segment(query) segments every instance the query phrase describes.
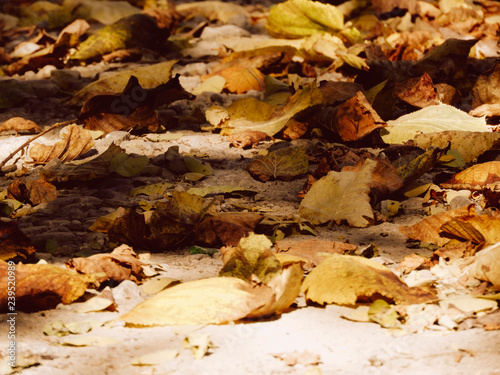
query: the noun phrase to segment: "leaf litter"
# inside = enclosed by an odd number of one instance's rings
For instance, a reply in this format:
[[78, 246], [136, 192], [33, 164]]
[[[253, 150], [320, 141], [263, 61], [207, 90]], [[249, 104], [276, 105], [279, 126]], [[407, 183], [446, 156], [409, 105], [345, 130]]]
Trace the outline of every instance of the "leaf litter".
[[[140, 251], [171, 252], [185, 246], [202, 244], [217, 247], [210, 256], [221, 258], [220, 275], [176, 284], [169, 278], [150, 289], [154, 296], [119, 314], [131, 326], [220, 324], [292, 314], [302, 306], [329, 303], [358, 306], [364, 321], [374, 322], [385, 328], [407, 332], [442, 329], [465, 329], [477, 324], [496, 330], [498, 235], [498, 138], [498, 110], [495, 106], [498, 66], [487, 58], [481, 43], [499, 32], [484, 17], [491, 12], [486, 3], [456, 7], [453, 1], [432, 5], [397, 2], [401, 15], [383, 2], [332, 5], [306, 0], [288, 0], [268, 9], [216, 2], [206, 2], [165, 6], [156, 1], [146, 10], [124, 8], [122, 15], [83, 41], [87, 28], [85, 20], [61, 31], [56, 40], [39, 29], [24, 57], [19, 43], [28, 30], [15, 27], [2, 31], [20, 47], [2, 49], [4, 75], [19, 75], [53, 64], [55, 71], [71, 67], [75, 59], [90, 68], [93, 60], [157, 59], [167, 47], [169, 60], [132, 69], [121, 69], [109, 87], [107, 79], [68, 82], [63, 91], [65, 101], [81, 107], [74, 124], [58, 133], [64, 138], [51, 146], [31, 142], [28, 155], [9, 151], [1, 166], [14, 165], [18, 172], [2, 172], [2, 178], [12, 179], [2, 207], [8, 221], [36, 214], [71, 188], [120, 176], [135, 183], [126, 193], [133, 203], [99, 219], [90, 227], [108, 238], [107, 251], [124, 243]], [[163, 272], [161, 265], [152, 265], [134, 254], [100, 254], [106, 248], [98, 246], [91, 257], [74, 258], [65, 263], [85, 275], [56, 266], [18, 263], [20, 308], [36, 312], [84, 298], [101, 283], [141, 283]], [[195, 132], [205, 130], [230, 136], [225, 141], [243, 149], [236, 154], [246, 162], [246, 168], [237, 167], [254, 179], [241, 190], [253, 193], [235, 196], [230, 184], [205, 190], [221, 177], [220, 160], [205, 155], [196, 147], [173, 149], [159, 151], [163, 156], [130, 152], [112, 142], [103, 147], [105, 136], [130, 131], [140, 141], [142, 132], [165, 137], [188, 123]], [[350, 254], [361, 244], [298, 242], [297, 247], [275, 240], [309, 233], [323, 235], [325, 231], [367, 229], [396, 223], [401, 233], [415, 242], [407, 245], [434, 248], [432, 255], [406, 257], [399, 269], [380, 256], [372, 260]], [[197, 32], [216, 23], [259, 24], [270, 35], [268, 48], [248, 37], [216, 38], [205, 56]], [[172, 75], [183, 68], [196, 48], [202, 61], [218, 63], [195, 74], [201, 78], [225, 77], [207, 91], [217, 94], [201, 105], [184, 86], [187, 76]], [[306, 180], [301, 197], [294, 200], [293, 217], [272, 218], [266, 214], [266, 190]], [[10, 226], [2, 227], [2, 260], [31, 261], [45, 251], [34, 248]], [[412, 224], [401, 220], [410, 202], [402, 193], [413, 190], [412, 182], [424, 187], [418, 209], [430, 216]], [[186, 336], [185, 344], [197, 359], [219, 350], [206, 334]], [[46, 8], [45, 26], [57, 29], [70, 24], [73, 12], [54, 4]], [[13, 96], [1, 100], [2, 109], [20, 105], [20, 98], [45, 97], [30, 87], [4, 86]], [[298, 363], [317, 366], [320, 356], [304, 354], [279, 355], [290, 367]], [[110, 337], [83, 336], [62, 345], [117, 345]], [[7, 132], [41, 132], [35, 125], [12, 115], [17, 124], [3, 123]], [[158, 365], [158, 356], [143, 356], [132, 361], [132, 365]], [[178, 348], [161, 352], [160, 358], [175, 360]], [[36, 14], [29, 10], [20, 22], [33, 22]], [[251, 95], [241, 99], [224, 103], [230, 94]], [[141, 191], [147, 181], [169, 180]], [[79, 126], [101, 130], [101, 135], [91, 135]], [[327, 85], [342, 84], [342, 95]], [[355, 13], [353, 8], [363, 8], [373, 15]], [[455, 17], [465, 17], [467, 22], [457, 24]], [[196, 26], [196, 15], [207, 20]], [[199, 98], [208, 98], [204, 91], [197, 91]], [[293, 147], [281, 147], [290, 139]], [[6, 308], [7, 295], [0, 295]], [[237, 173], [233, 163], [227, 169]]]

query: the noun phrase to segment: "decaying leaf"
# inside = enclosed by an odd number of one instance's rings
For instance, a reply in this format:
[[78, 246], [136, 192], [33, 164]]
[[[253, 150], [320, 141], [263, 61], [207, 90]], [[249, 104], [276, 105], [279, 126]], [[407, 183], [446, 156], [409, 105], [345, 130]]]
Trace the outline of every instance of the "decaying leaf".
[[440, 101], [439, 102], [437, 91], [434, 86], [431, 77], [426, 73], [420, 77], [416, 78], [410, 78], [403, 82], [396, 85], [394, 92], [397, 98], [415, 107], [422, 108], [432, 105], [438, 105]]
[[59, 136], [63, 139], [51, 145], [40, 143], [33, 143], [29, 149], [29, 156], [33, 159], [34, 163], [41, 164], [47, 163], [53, 159], [57, 158], [61, 161], [64, 162], [73, 160], [89, 151], [94, 145], [94, 141], [90, 132], [74, 124], [65, 127], [60, 131]]
[[34, 122], [30, 120], [19, 117], [12, 117], [4, 122], [0, 127], [0, 132], [10, 131], [14, 131], [18, 133], [36, 133], [41, 131], [40, 127]]
[[252, 234], [247, 237], [240, 239], [238, 247], [226, 248], [221, 249], [224, 265], [220, 271], [218, 276], [231, 277], [237, 277], [247, 281], [251, 281], [253, 276], [257, 277], [259, 281], [267, 283], [280, 274], [282, 269], [280, 263], [276, 258], [270, 249], [272, 244], [266, 236]]
[[460, 130], [465, 131], [488, 132], [492, 130], [487, 126], [484, 118], [477, 118], [470, 116], [466, 113], [446, 104], [439, 104], [426, 107], [412, 113], [402, 116], [395, 120], [391, 120], [387, 122], [387, 126], [379, 132], [385, 142], [391, 144], [403, 143], [409, 140], [414, 139], [417, 134], [426, 133]]
[[8, 188], [8, 197], [23, 202], [33, 205], [37, 205], [41, 203], [47, 203], [57, 199], [57, 190], [54, 185], [41, 179], [37, 180], [29, 180], [25, 177], [16, 180], [11, 183]]
[[267, 20], [266, 27], [269, 34], [274, 37], [294, 38], [298, 38], [310, 35], [319, 32], [334, 32], [343, 29], [343, 15], [335, 6], [314, 1], [308, 0], [288, 0], [279, 4], [272, 9]]
[[255, 230], [255, 227], [264, 219], [263, 215], [256, 213], [224, 213], [207, 218], [200, 223], [196, 228], [195, 241], [214, 247], [222, 245], [227, 246], [237, 246], [241, 238], [246, 237]]
[[478, 190], [487, 189], [494, 190], [500, 188], [500, 161], [493, 161], [474, 165], [455, 175], [449, 180], [441, 185], [441, 187], [445, 188], [458, 189], [456, 190], [465, 189]]
[[[21, 264], [15, 265], [16, 283], [16, 299], [15, 310], [20, 311], [33, 312], [53, 308], [60, 303], [68, 304], [74, 301], [83, 295], [88, 286], [96, 281], [95, 275], [80, 275], [73, 271], [67, 270], [59, 266], [44, 264], [27, 265]], [[0, 260], [0, 309], [3, 313], [8, 310], [7, 299], [7, 278], [8, 274], [7, 270], [9, 266], [6, 262]]]
[[491, 133], [487, 132], [459, 131], [444, 131], [433, 133], [417, 134], [414, 139], [415, 146], [425, 149], [432, 145], [444, 149], [449, 145], [450, 149], [458, 150], [463, 159], [466, 163], [475, 162], [480, 155], [489, 150], [500, 150], [500, 133], [496, 132]]
[[399, 304], [411, 304], [428, 302], [435, 299], [435, 295], [429, 291], [421, 288], [410, 288], [403, 282], [388, 268], [373, 261], [361, 257], [335, 254], [327, 258], [306, 277], [301, 289], [305, 294], [307, 300], [321, 304], [330, 303], [345, 305], [355, 304], [358, 299], [365, 299], [374, 296], [381, 295]]
[[276, 179], [287, 181], [289, 181], [298, 176], [307, 172], [309, 167], [307, 155], [305, 149], [302, 147], [288, 147], [272, 151], [265, 156], [262, 156], [255, 159], [247, 166], [247, 169], [254, 178], [264, 182]]
[[126, 245], [122, 245], [113, 250], [110, 254], [96, 254], [86, 258], [73, 258], [66, 262], [66, 267], [74, 270], [81, 274], [99, 274], [104, 273], [105, 275], [98, 277], [98, 281], [102, 283], [109, 280], [113, 280], [118, 283], [124, 280], [130, 280], [137, 282], [144, 278], [144, 274], [142, 270], [143, 263], [139, 259], [131, 247]]
[[338, 223], [344, 220], [351, 226], [360, 227], [365, 227], [374, 221], [374, 217], [369, 195], [373, 171], [376, 166], [376, 162], [367, 158], [360, 172], [339, 172], [331, 171], [327, 175], [316, 182], [309, 191], [301, 203], [299, 209], [299, 214], [313, 224], [321, 224], [332, 221]]
[[166, 83], [151, 89], [145, 89], [140, 85], [138, 80], [135, 76], [131, 76], [121, 95], [101, 95], [95, 96], [86, 101], [81, 110], [79, 118], [79, 122], [83, 123], [88, 130], [102, 130], [105, 134], [117, 130], [125, 130], [146, 131], [155, 132], [159, 125], [159, 120], [157, 115], [155, 109], [161, 105], [165, 105], [177, 100], [186, 99], [191, 99], [193, 96], [183, 89], [180, 85], [178, 75]]
[[441, 226], [456, 217], [467, 215], [474, 215], [475, 210], [474, 205], [470, 205], [433, 215], [418, 222], [410, 226], [401, 226], [399, 229], [401, 233], [414, 240], [425, 242], [435, 243], [439, 246], [443, 246], [451, 240], [445, 237], [441, 236]]
[[500, 285], [500, 243], [496, 243], [482, 250], [476, 254], [476, 258], [474, 262], [467, 267], [467, 272], [472, 276], [478, 279], [487, 281], [491, 283], [498, 288]]

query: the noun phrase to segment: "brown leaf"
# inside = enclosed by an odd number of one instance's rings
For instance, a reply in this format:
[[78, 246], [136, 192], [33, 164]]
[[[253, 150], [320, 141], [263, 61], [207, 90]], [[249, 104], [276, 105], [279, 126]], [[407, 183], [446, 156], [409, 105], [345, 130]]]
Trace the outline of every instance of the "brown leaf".
[[500, 187], [500, 161], [493, 161], [474, 165], [455, 175], [448, 181], [440, 185], [443, 188], [449, 188], [458, 190], [463, 189], [479, 190], [486, 189], [495, 190]]
[[303, 266], [305, 270], [309, 270], [321, 263], [329, 254], [343, 254], [348, 251], [352, 251], [357, 249], [357, 246], [350, 244], [339, 242], [318, 239], [302, 240], [298, 240], [285, 239], [276, 242], [276, 248], [277, 254], [287, 254], [301, 257], [309, 261]]
[[335, 114], [335, 129], [344, 141], [355, 141], [361, 139], [375, 130], [386, 126], [386, 124], [373, 109], [362, 92], [358, 92], [355, 96], [339, 106]]
[[35, 261], [35, 248], [31, 246], [29, 238], [21, 231], [15, 221], [0, 221], [0, 260], [7, 261], [7, 260], [20, 261], [26, 263]]
[[[68, 270], [58, 266], [46, 264], [40, 264], [30, 265], [19, 264], [15, 266], [16, 284], [16, 310], [28, 312], [31, 312], [55, 308], [57, 304], [61, 303], [68, 304], [76, 300], [83, 295], [90, 284], [96, 281], [95, 275], [80, 275], [73, 271]], [[5, 261], [0, 261], [0, 310], [3, 312], [7, 310], [7, 293], [8, 265]]]
[[57, 190], [55, 186], [41, 179], [33, 181], [23, 177], [16, 180], [11, 183], [8, 188], [8, 197], [25, 203], [29, 203], [32, 205], [37, 205], [41, 203], [47, 203], [57, 199]]
[[166, 83], [151, 89], [143, 89], [135, 76], [131, 76], [129, 81], [121, 95], [97, 95], [86, 101], [81, 110], [79, 121], [85, 125], [85, 129], [94, 130], [101, 130], [106, 134], [113, 131], [120, 130], [128, 131], [132, 129], [137, 132], [142, 132], [146, 131], [155, 132], [159, 125], [159, 121], [155, 109], [161, 105], [165, 105], [177, 100], [186, 99], [190, 99], [194, 98], [180, 86], [178, 75], [170, 80]]
[[0, 133], [6, 131], [14, 131], [18, 133], [36, 133], [41, 131], [40, 127], [34, 122], [30, 120], [25, 119], [21, 117], [12, 117], [4, 122], [0, 127]]
[[352, 82], [330, 81], [322, 81], [319, 86], [319, 88], [323, 95], [326, 100], [326, 105], [334, 105], [352, 98], [359, 92], [363, 90], [363, 86], [359, 84]]
[[304, 122], [300, 122], [292, 118], [288, 121], [284, 130], [283, 131], [283, 137], [284, 139], [293, 140], [301, 138], [307, 132], [308, 128], [308, 123]]
[[253, 148], [258, 145], [262, 141], [269, 140], [273, 138], [268, 136], [265, 132], [252, 130], [245, 130], [240, 132], [231, 134], [232, 135], [227, 136], [227, 140], [233, 144], [233, 146], [240, 148], [247, 148], [249, 147]]
[[404, 271], [402, 272], [406, 274], [407, 274], [425, 265], [429, 265], [429, 259], [425, 257], [415, 254], [410, 254], [412, 255], [405, 256], [401, 262], [398, 268], [398, 270]]
[[86, 258], [75, 258], [71, 259], [66, 262], [66, 267], [74, 270], [81, 274], [94, 274], [105, 273], [105, 276], [100, 276], [96, 279], [100, 284], [111, 279], [117, 283], [126, 280], [130, 280], [136, 282], [141, 281], [145, 276], [142, 269], [143, 264], [130, 246], [122, 245], [113, 250], [110, 254], [96, 254]]
[[395, 96], [399, 99], [417, 108], [423, 108], [431, 105], [435, 105], [440, 103], [437, 97], [437, 91], [433, 84], [431, 77], [425, 72], [420, 78], [410, 78], [400, 83], [396, 84], [394, 91]]
[[237, 246], [241, 238], [246, 237], [255, 230], [255, 227], [264, 219], [263, 215], [255, 213], [225, 213], [205, 219], [197, 226], [196, 230], [195, 241], [200, 242], [212, 247], [218, 247], [222, 245], [229, 246]]
[[53, 159], [57, 158], [63, 162], [70, 161], [84, 154], [94, 146], [94, 142], [90, 133], [86, 130], [74, 124], [64, 127], [60, 132], [60, 136], [62, 140], [52, 145], [48, 145], [39, 143], [33, 143], [29, 150], [29, 155], [35, 163], [40, 164], [47, 163]]
[[110, 241], [117, 243], [124, 243], [140, 249], [150, 249], [154, 247], [148, 239], [151, 233], [149, 228], [145, 222], [144, 216], [131, 209], [127, 209], [122, 215], [113, 220], [107, 231]]
[[267, 156], [263, 156], [253, 160], [246, 168], [253, 177], [263, 182], [273, 179], [288, 181], [308, 171], [308, 159], [305, 149], [301, 147], [289, 147], [270, 152]]
[[235, 65], [220, 71], [215, 72], [211, 75], [218, 75], [224, 77], [226, 81], [225, 87], [231, 92], [238, 94], [246, 93], [251, 90], [263, 91], [264, 87], [264, 75], [256, 68], [252, 67], [248, 67], [243, 64], [241, 65]]
[[474, 205], [471, 205], [436, 214], [422, 220], [410, 226], [400, 226], [399, 231], [411, 239], [426, 242], [435, 243], [439, 246], [443, 246], [449, 242], [449, 238], [442, 237], [440, 234], [442, 225], [453, 219], [453, 218], [465, 215], [473, 215], [475, 211]]

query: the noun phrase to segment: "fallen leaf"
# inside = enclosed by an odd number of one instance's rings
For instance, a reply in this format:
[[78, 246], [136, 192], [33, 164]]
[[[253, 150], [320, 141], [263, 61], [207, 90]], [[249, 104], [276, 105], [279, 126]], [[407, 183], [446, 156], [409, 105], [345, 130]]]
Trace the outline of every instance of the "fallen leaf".
[[246, 130], [241, 132], [231, 134], [227, 138], [228, 141], [232, 143], [233, 146], [240, 148], [247, 148], [249, 147], [253, 148], [257, 146], [260, 142], [272, 139], [266, 133], [259, 131], [250, 130]]
[[391, 144], [401, 144], [409, 140], [414, 139], [417, 134], [424, 133], [459, 130], [465, 131], [488, 132], [492, 130], [487, 126], [484, 118], [477, 118], [470, 116], [466, 113], [446, 104], [439, 104], [426, 107], [412, 113], [402, 116], [395, 120], [387, 121], [387, 126], [379, 132], [384, 142]]
[[121, 95], [98, 95], [88, 99], [82, 107], [78, 121], [84, 124], [85, 129], [92, 130], [101, 130], [105, 134], [117, 130], [125, 130], [146, 131], [155, 132], [159, 125], [159, 120], [157, 115], [155, 109], [161, 105], [165, 105], [177, 100], [186, 99], [191, 99], [193, 96], [183, 89], [180, 85], [178, 75], [166, 83], [151, 89], [146, 89], [140, 86], [138, 79], [132, 75]]
[[411, 239], [420, 241], [421, 242], [428, 242], [437, 244], [439, 246], [443, 246], [451, 240], [440, 235], [442, 225], [448, 222], [454, 218], [466, 215], [474, 215], [474, 205], [466, 206], [452, 210], [436, 214], [422, 220], [410, 226], [400, 226], [399, 231]]
[[[30, 265], [19, 264], [15, 266], [16, 282], [16, 299], [15, 310], [19, 311], [32, 312], [55, 308], [56, 305], [60, 303], [68, 304], [76, 300], [83, 295], [90, 284], [96, 282], [95, 275], [80, 275], [73, 271], [67, 270], [58, 266], [46, 264], [40, 264]], [[8, 309], [7, 302], [7, 278], [8, 274], [7, 270], [9, 266], [6, 262], [0, 260], [0, 310], [4, 312]]]
[[12, 182], [7, 189], [9, 198], [19, 200], [17, 201], [28, 203], [34, 206], [44, 203], [48, 203], [57, 199], [57, 190], [54, 185], [41, 179], [37, 180], [28, 180], [27, 178], [23, 177]]
[[26, 133], [37, 133], [41, 131], [40, 127], [34, 122], [30, 120], [25, 119], [21, 117], [12, 117], [4, 122], [0, 127], [0, 132], [10, 131], [14, 131], [21, 134]]
[[482, 250], [475, 255], [475, 261], [466, 268], [468, 274], [478, 279], [490, 282], [493, 286], [498, 288], [500, 285], [500, 243], [496, 243]]
[[94, 146], [94, 141], [91, 134], [88, 130], [83, 129], [76, 124], [65, 126], [60, 132], [59, 137], [63, 139], [51, 145], [39, 143], [33, 143], [29, 149], [29, 156], [33, 159], [34, 163], [41, 164], [47, 163], [53, 159], [58, 158], [61, 162], [65, 162], [73, 160], [84, 154]]
[[424, 265], [429, 263], [429, 259], [425, 257], [421, 256], [417, 254], [412, 254], [404, 257], [400, 264], [398, 268], [399, 271], [400, 269], [403, 273], [407, 274], [419, 268]]
[[253, 310], [263, 305], [264, 301], [259, 295], [254, 293], [254, 288], [247, 282], [238, 278], [230, 277], [217, 277], [186, 282], [172, 287], [160, 292], [151, 298], [139, 304], [119, 318], [128, 324], [138, 326], [220, 324], [244, 318]]
[[386, 124], [373, 109], [366, 99], [362, 92], [357, 92], [355, 96], [338, 106], [335, 115], [335, 129], [344, 141], [355, 141], [361, 139], [375, 130], [386, 126]]
[[68, 260], [65, 264], [67, 268], [72, 269], [81, 274], [100, 274], [104, 273], [104, 275], [98, 277], [98, 281], [102, 283], [109, 280], [112, 280], [118, 283], [125, 280], [131, 280], [135, 282], [141, 281], [144, 277], [142, 269], [144, 263], [140, 261], [138, 257], [131, 247], [125, 245], [121, 245], [113, 250], [110, 254], [96, 254], [86, 258], [75, 258]]
[[314, 1], [308, 0], [288, 0], [273, 7], [267, 19], [266, 28], [269, 34], [276, 38], [298, 38], [320, 32], [333, 32], [341, 30], [344, 26], [343, 15], [335, 6]]
[[426, 150], [430, 145], [445, 149], [448, 145], [450, 149], [454, 149], [458, 151], [466, 163], [475, 162], [480, 155], [487, 151], [500, 149], [500, 133], [494, 132], [493, 133], [487, 132], [459, 131], [444, 131], [433, 133], [417, 134], [414, 139], [414, 145]]
[[307, 300], [321, 304], [332, 303], [343, 305], [354, 305], [358, 299], [368, 298], [380, 295], [392, 300], [397, 304], [411, 304], [427, 302], [436, 299], [434, 294], [422, 288], [410, 288], [403, 282], [388, 268], [378, 263], [361, 257], [354, 256], [333, 254], [316, 267], [305, 279], [301, 289]]
[[356, 245], [349, 244], [345, 243], [318, 239], [300, 240], [285, 239], [275, 242], [277, 255], [286, 254], [297, 256], [302, 258], [308, 262], [304, 265], [304, 269], [309, 270], [321, 263], [325, 258], [332, 254], [343, 254], [348, 251], [353, 251], [357, 249]]
[[103, 347], [113, 345], [117, 345], [123, 341], [110, 337], [106, 336], [100, 336], [88, 335], [86, 336], [73, 336], [59, 343], [59, 345], [66, 346], [84, 347], [88, 346], [95, 347]]
[[252, 121], [246, 118], [233, 118], [226, 113], [222, 116], [216, 116], [210, 117], [207, 113], [207, 118], [213, 126], [219, 127], [223, 128], [223, 133], [227, 135], [236, 132], [240, 132], [244, 130], [254, 130], [264, 132], [270, 136], [274, 136], [278, 132], [283, 129], [289, 120], [298, 113], [314, 105], [319, 105], [324, 103], [324, 99], [321, 93], [314, 83], [300, 90], [293, 95], [288, 97], [285, 104], [276, 108], [271, 116], [267, 120], [259, 121]]
[[247, 169], [252, 176], [260, 181], [264, 182], [277, 179], [286, 181], [290, 181], [296, 177], [307, 172], [309, 165], [307, 155], [305, 149], [302, 147], [288, 147], [272, 151], [265, 156], [258, 157], [248, 164]]
[[[480, 75], [477, 79], [474, 86], [471, 91], [472, 97], [472, 103], [473, 111], [477, 111], [480, 107], [486, 104], [489, 105], [493, 105], [498, 104], [500, 97], [500, 92], [499, 88], [500, 82], [500, 64], [496, 64], [487, 74]], [[489, 112], [487, 116], [498, 116], [500, 112], [496, 111]]]
[[110, 163], [108, 168], [109, 172], [114, 172], [121, 176], [126, 177], [131, 177], [139, 174], [149, 163], [149, 157], [142, 155], [129, 155], [124, 152], [120, 152], [111, 159]]
[[231, 277], [237, 277], [247, 281], [251, 281], [253, 276], [257, 277], [259, 281], [267, 283], [280, 274], [282, 269], [280, 263], [276, 258], [270, 249], [272, 244], [266, 236], [262, 235], [256, 235], [252, 233], [248, 236], [240, 239], [237, 247], [221, 249], [224, 265], [220, 271], [218, 276]]
[[151, 89], [166, 83], [171, 79], [172, 67], [178, 60], [171, 60], [134, 69], [123, 70], [118, 73], [100, 79], [88, 85], [73, 95], [68, 104], [73, 105], [80, 105], [93, 97], [101, 95], [118, 95], [122, 93], [126, 87], [131, 77], [134, 76], [138, 78], [139, 84], [143, 89]]
[[456, 217], [440, 226], [442, 231], [453, 236], [473, 242], [477, 244], [483, 244], [490, 245], [500, 241], [500, 216], [498, 215], [494, 216], [486, 214], [471, 216], [462, 216]]
[[431, 77], [425, 72], [421, 77], [415, 78], [410, 78], [396, 85], [394, 93], [397, 98], [417, 108], [423, 108], [432, 105], [437, 105], [440, 103], [436, 89], [433, 84]]
[[463, 189], [478, 190], [486, 189], [495, 190], [500, 187], [500, 161], [493, 161], [474, 165], [456, 174], [450, 179], [440, 185], [442, 188], [459, 190]]
[[117, 50], [136, 47], [154, 48], [162, 44], [170, 35], [170, 28], [174, 28], [175, 18], [174, 16], [170, 25], [161, 25], [167, 27], [160, 27], [154, 17], [144, 13], [140, 13], [121, 18], [115, 22], [100, 29], [79, 45], [77, 50], [68, 57], [72, 60], [79, 60], [84, 61], [96, 59], [107, 53]]
[[31, 244], [29, 239], [19, 228], [16, 221], [1, 221], [0, 222], [0, 261], [21, 261], [24, 263], [32, 262], [36, 261], [35, 258], [36, 249]]
[[246, 237], [251, 233], [255, 231], [255, 227], [264, 219], [263, 215], [256, 213], [223, 213], [205, 219], [196, 227], [195, 242], [200, 242], [212, 247], [229, 246], [237, 246], [241, 238]]
[[316, 182], [311, 188], [302, 201], [299, 207], [299, 212], [300, 216], [308, 220], [313, 224], [321, 224], [332, 221], [338, 224], [345, 219], [349, 225], [357, 227], [365, 227], [374, 221], [373, 209], [370, 204], [370, 199], [369, 194], [373, 171], [376, 166], [376, 162], [370, 159], [366, 159], [363, 166], [359, 172], [339, 172], [331, 171], [327, 175]]

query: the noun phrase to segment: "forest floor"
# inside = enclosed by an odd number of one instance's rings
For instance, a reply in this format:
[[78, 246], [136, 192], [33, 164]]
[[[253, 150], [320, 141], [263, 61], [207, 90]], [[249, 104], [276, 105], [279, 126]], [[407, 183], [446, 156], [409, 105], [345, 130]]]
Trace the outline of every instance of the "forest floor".
[[[59, 304], [55, 308], [28, 313], [19, 311], [15, 317], [17, 368], [11, 369], [6, 365], [9, 325], [3, 314], [0, 324], [0, 374], [20, 373], [24, 375], [145, 374], [213, 375], [220, 374], [278, 374], [373, 375], [384, 374], [489, 375], [500, 374], [500, 335], [498, 330], [486, 330], [468, 319], [451, 329], [431, 322], [416, 332], [384, 328], [374, 322], [362, 322], [348, 319], [356, 306], [307, 304], [303, 294], [282, 314], [268, 318], [217, 325], [128, 327], [117, 319], [149, 296], [133, 281], [125, 281], [111, 288], [116, 311], [80, 312], [78, 304]], [[165, 194], [130, 196], [130, 189], [166, 181], [172, 183], [171, 191], [187, 191], [193, 187], [202, 188], [239, 187], [245, 194], [224, 194], [216, 204], [220, 212], [259, 212], [278, 221], [298, 221], [299, 195], [308, 178], [303, 174], [289, 181], [258, 181], [249, 174], [246, 168], [253, 158], [270, 150], [291, 144], [313, 150], [324, 141], [315, 139], [267, 140], [249, 149], [236, 148], [225, 136], [200, 130], [199, 123], [188, 125], [167, 130], [171, 139], [157, 139], [152, 134], [132, 135], [126, 131], [117, 131], [96, 142], [95, 149], [104, 150], [113, 141], [129, 154], [144, 155], [150, 159], [165, 154], [170, 147], [178, 146], [180, 155], [193, 157], [211, 164], [214, 173], [197, 182], [181, 181], [174, 175], [138, 175], [131, 177], [111, 175], [95, 180], [59, 185], [57, 199], [42, 205], [28, 214], [12, 218], [2, 218], [3, 223], [14, 221], [37, 249], [36, 258], [60, 266], [74, 257], [109, 252], [111, 244], [106, 234], [87, 230], [97, 219], [121, 207], [134, 209], [165, 200]], [[423, 197], [407, 198], [399, 195], [401, 206], [398, 214], [389, 220], [362, 229], [344, 225], [316, 226], [315, 235], [302, 232], [289, 237], [296, 241], [313, 238], [352, 244], [362, 248], [372, 246], [376, 249], [375, 260], [396, 270], [405, 257], [416, 253], [430, 259], [434, 249], [410, 247], [407, 237], [400, 232], [400, 226], [415, 224], [427, 215]], [[64, 105], [65, 98], [47, 72], [27, 72], [15, 77], [36, 87], [38, 95], [0, 113], [0, 123], [18, 115], [45, 126], [79, 117], [79, 108]], [[161, 275], [184, 282], [217, 276], [223, 266], [222, 255], [192, 254], [187, 246], [158, 253], [133, 247], [139, 255]], [[177, 102], [163, 113], [166, 117], [191, 112], [195, 107], [203, 111], [214, 103], [226, 106], [243, 95], [202, 93], [193, 100]], [[194, 91], [214, 63], [185, 59], [172, 70], [180, 75], [180, 84], [188, 91]], [[136, 62], [124, 63], [100, 62], [92, 65], [72, 67], [72, 71], [81, 73], [80, 86], [91, 81], [101, 73], [117, 72], [143, 65]], [[94, 326], [89, 333], [62, 336], [46, 334], [48, 327], [58, 323], [78, 322]], [[3, 133], [0, 137], [0, 162], [31, 136]], [[212, 344], [200, 359], [184, 344], [186, 338], [204, 338]], [[134, 359], [161, 350], [176, 353], [152, 365], [133, 365]], [[19, 176], [15, 174], [0, 175], [0, 186], [4, 191]], [[42, 167], [26, 164], [28, 178], [38, 178]], [[436, 172], [424, 174], [422, 180], [432, 181]], [[73, 337], [87, 337], [85, 344], [72, 341]], [[262, 93], [253, 91], [245, 95], [261, 98]], [[309, 173], [318, 168], [314, 160], [309, 167]], [[333, 78], [336, 73], [322, 78]]]

